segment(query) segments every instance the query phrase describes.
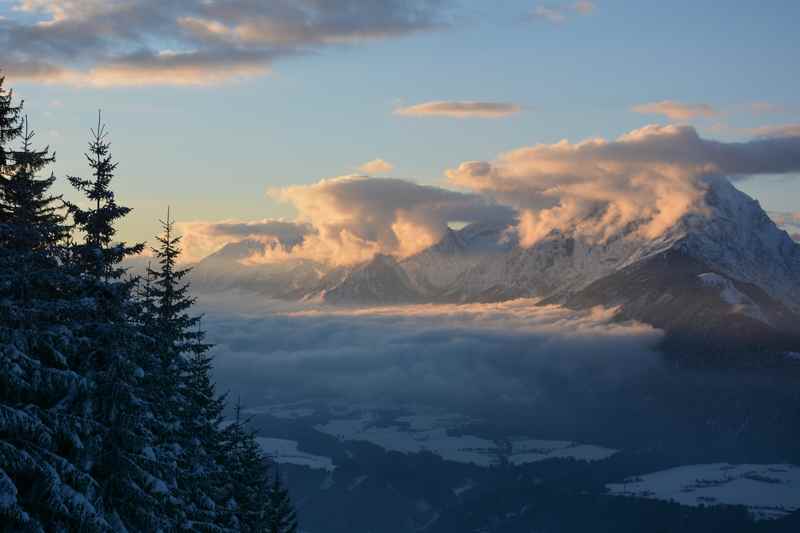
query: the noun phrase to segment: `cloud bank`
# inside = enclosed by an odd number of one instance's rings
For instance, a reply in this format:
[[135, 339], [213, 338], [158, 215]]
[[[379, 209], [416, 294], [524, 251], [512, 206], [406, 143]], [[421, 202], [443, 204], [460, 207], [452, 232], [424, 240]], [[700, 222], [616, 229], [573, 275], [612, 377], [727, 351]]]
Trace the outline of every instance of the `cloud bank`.
[[266, 245], [267, 249], [279, 249], [289, 253], [307, 237], [315, 232], [310, 225], [302, 223], [271, 219], [265, 219], [257, 221], [235, 221], [207, 222], [201, 221], [181, 222], [177, 224], [177, 230], [182, 236], [182, 245], [184, 252], [181, 257], [183, 262], [195, 262], [215, 252], [227, 244], [244, 240], [251, 240], [260, 242]]
[[663, 115], [671, 120], [678, 121], [688, 121], [697, 118], [712, 118], [721, 114], [710, 105], [705, 103], [695, 104], [684, 103], [668, 100], [663, 101], [643, 104], [632, 107], [632, 111], [642, 114], [654, 114]]
[[402, 36], [443, 26], [446, 18], [443, 0], [271, 0], [260, 2], [245, 0], [169, 2], [154, 0], [17, 0], [12, 10], [20, 15], [0, 20], [0, 46], [3, 50], [3, 68], [14, 78], [38, 82], [96, 86], [143, 85], [187, 85], [208, 84], [266, 74], [274, 60], [311, 52], [327, 46]]
[[235, 295], [223, 302], [217, 294], [212, 302], [201, 302], [210, 341], [215, 343], [215, 368], [220, 383], [237, 390], [295, 398], [332, 397], [344, 401], [418, 403], [455, 407], [476, 404], [496, 406], [533, 405], [553, 390], [592, 390], [613, 387], [657, 365], [656, 346], [662, 333], [642, 324], [614, 324], [612, 311], [597, 309], [579, 314], [556, 306], [537, 307], [531, 300], [457, 306], [410, 306], [355, 310], [332, 310], [328, 308], [296, 308]]
[[[522, 246], [531, 246], [554, 230], [568, 231], [589, 242], [603, 242], [622, 233], [649, 239], [657, 237], [688, 213], [705, 214], [704, 196], [708, 186], [707, 176], [724, 176], [735, 181], [756, 175], [800, 172], [800, 134], [760, 138], [745, 142], [723, 142], [702, 138], [692, 126], [650, 126], [629, 132], [614, 140], [592, 139], [574, 143], [565, 140], [552, 144], [540, 144], [503, 153], [492, 161], [466, 161], [446, 172], [449, 184], [461, 190], [419, 185], [403, 179], [347, 176], [270, 191], [271, 197], [292, 205], [298, 214], [294, 221], [258, 221], [251, 223], [194, 223], [183, 227], [190, 257], [245, 237], [271, 244], [263, 255], [249, 259], [252, 264], [272, 263], [292, 258], [303, 258], [334, 265], [352, 264], [369, 260], [378, 252], [403, 257], [420, 251], [441, 239], [450, 224], [478, 222], [507, 225], [517, 232]], [[373, 161], [370, 165], [383, 165], [383, 161]]]
[[574, 144], [565, 140], [554, 144], [541, 144], [501, 154], [495, 161], [470, 161], [446, 172], [451, 184], [493, 197], [500, 203], [514, 206], [522, 214], [519, 229], [522, 245], [532, 245], [553, 230], [573, 229], [587, 239], [603, 240], [632, 223], [640, 224], [639, 233], [648, 238], [656, 237], [689, 211], [703, 211], [704, 176], [721, 175], [736, 179], [759, 174], [779, 174], [800, 171], [800, 137], [787, 137], [728, 143], [702, 139], [691, 126], [662, 126], [652, 125], [628, 133], [615, 140], [592, 139]]
[[522, 110], [521, 106], [512, 103], [500, 102], [454, 101], [432, 101], [401, 108], [395, 110], [394, 114], [402, 116], [425, 117], [474, 118], [501, 118], [510, 116], [518, 113]]
[[346, 176], [323, 180], [311, 185], [295, 186], [269, 192], [274, 198], [292, 204], [298, 212], [298, 220], [313, 226], [317, 233], [306, 238], [296, 251], [295, 255], [330, 263], [347, 264], [368, 260], [377, 253], [407, 256], [428, 247], [442, 238], [450, 222], [496, 222], [513, 223], [514, 211], [509, 207], [498, 204], [482, 195], [457, 192], [437, 187], [420, 185], [404, 180], [392, 178], [379, 179], [360, 176]]

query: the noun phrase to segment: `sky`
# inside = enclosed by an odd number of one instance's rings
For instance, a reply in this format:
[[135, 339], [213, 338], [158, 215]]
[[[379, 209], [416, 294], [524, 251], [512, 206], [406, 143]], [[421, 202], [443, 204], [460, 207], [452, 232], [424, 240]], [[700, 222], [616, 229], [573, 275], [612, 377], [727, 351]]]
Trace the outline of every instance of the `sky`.
[[[657, 130], [679, 145], [696, 133], [702, 142], [721, 142], [734, 151], [737, 142], [762, 139], [750, 147], [774, 158], [776, 148], [793, 160], [782, 166], [721, 164], [711, 156], [702, 161], [737, 174], [736, 185], [759, 200], [766, 209], [792, 218], [800, 199], [796, 145], [785, 143], [800, 136], [800, 84], [796, 66], [798, 2], [616, 1], [571, 2], [438, 0], [269, 0], [184, 1], [0, 0], [0, 63], [9, 84], [22, 97], [39, 142], [48, 144], [57, 152], [56, 176], [86, 174], [83, 152], [98, 109], [102, 109], [119, 166], [116, 188], [119, 200], [135, 209], [120, 231], [123, 239], [150, 240], [169, 204], [177, 220], [207, 229], [222, 220], [239, 222], [300, 218], [324, 237], [344, 229], [381, 250], [410, 252], [438, 236], [432, 229], [416, 244], [405, 236], [461, 216], [417, 207], [429, 192], [467, 209], [466, 218], [498, 217], [505, 205], [519, 211], [531, 240], [557, 214], [582, 212], [589, 203], [604, 202], [620, 221], [633, 203], [648, 195], [685, 199], [684, 205], [661, 201], [643, 212], [649, 219], [664, 222], [669, 209], [685, 209], [692, 201], [691, 192], [671, 173], [670, 187], [641, 188], [629, 203], [618, 201], [639, 177], [666, 162], [649, 160], [647, 169], [623, 167], [628, 180], [587, 196], [584, 189], [609, 180], [587, 170], [579, 148], [568, 168], [584, 179], [570, 182], [571, 192], [543, 203], [540, 195], [523, 205], [507, 199], [532, 196], [529, 187], [502, 191], [509, 179], [542, 180], [545, 155], [518, 152], [538, 145], [554, 147], [565, 138], [573, 148], [588, 139], [617, 140], [653, 124], [693, 126], [693, 130]], [[389, 177], [434, 188], [407, 194], [408, 204], [381, 203], [398, 214], [384, 228], [354, 229], [352, 219], [376, 214], [366, 208], [344, 213], [364, 196], [341, 196], [342, 209], [329, 208], [321, 222], [315, 201], [332, 198], [320, 193], [339, 186], [319, 180], [350, 174]], [[465, 174], [465, 162], [491, 162], [492, 172]], [[619, 170], [616, 152], [591, 163]], [[401, 194], [380, 185], [374, 195]], [[567, 190], [561, 177], [551, 188]], [[560, 208], [543, 217], [538, 210]], [[450, 194], [482, 196], [475, 200]], [[675, 152], [666, 163], [684, 156]]]

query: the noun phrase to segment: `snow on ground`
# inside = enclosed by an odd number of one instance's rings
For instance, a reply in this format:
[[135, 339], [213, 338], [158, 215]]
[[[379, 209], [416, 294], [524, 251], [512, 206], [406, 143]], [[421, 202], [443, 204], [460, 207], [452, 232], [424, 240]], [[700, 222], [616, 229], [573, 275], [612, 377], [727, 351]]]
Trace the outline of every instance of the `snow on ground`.
[[276, 462], [280, 464], [289, 464], [308, 467], [312, 469], [320, 469], [331, 471], [335, 468], [331, 459], [327, 457], [315, 455], [299, 451], [297, 442], [285, 439], [257, 437], [256, 439], [264, 452], [266, 454]]
[[564, 441], [531, 439], [527, 438], [515, 439], [510, 442], [510, 449], [494, 440], [467, 434], [455, 435], [457, 428], [463, 428], [470, 420], [459, 415], [446, 413], [430, 412], [394, 417], [388, 422], [382, 422], [373, 412], [362, 412], [358, 417], [335, 419], [314, 427], [319, 431], [335, 437], [342, 441], [360, 441], [369, 442], [387, 450], [410, 454], [428, 451], [448, 461], [472, 464], [483, 467], [496, 466], [504, 455], [513, 466], [551, 459], [572, 459], [590, 461], [604, 460], [614, 454], [616, 450], [593, 445]]
[[711, 464], [683, 466], [627, 479], [623, 482], [607, 485], [608, 490], [615, 495], [666, 500], [689, 506], [710, 505], [745, 505], [756, 519], [770, 519], [779, 518], [800, 508], [800, 466], [779, 464], [765, 465], [715, 463]]
[[315, 409], [309, 407], [302, 402], [295, 403], [273, 404], [244, 409], [244, 413], [254, 415], [268, 415], [276, 418], [285, 419], [297, 419], [312, 416], [316, 413]]
[[466, 479], [463, 484], [451, 490], [456, 496], [460, 496], [470, 490], [476, 487], [475, 482], [471, 479]]
[[515, 466], [556, 458], [595, 461], [603, 460], [615, 454], [617, 450], [594, 445], [576, 443], [569, 441], [543, 440], [537, 439], [520, 438], [511, 441], [511, 452], [508, 457], [508, 461]]
[[436, 420], [432, 418], [420, 417], [400, 417], [393, 420], [397, 425], [377, 426], [375, 417], [369, 413], [355, 419], [337, 419], [314, 427], [319, 431], [333, 436], [344, 441], [362, 441], [369, 442], [388, 450], [407, 454], [428, 451], [450, 461], [473, 464], [487, 467], [498, 463], [497, 448], [493, 441], [470, 435], [450, 436], [447, 427], [430, 427]]
[[790, 359], [795, 359], [800, 360], [800, 352], [785, 352], [784, 356]]

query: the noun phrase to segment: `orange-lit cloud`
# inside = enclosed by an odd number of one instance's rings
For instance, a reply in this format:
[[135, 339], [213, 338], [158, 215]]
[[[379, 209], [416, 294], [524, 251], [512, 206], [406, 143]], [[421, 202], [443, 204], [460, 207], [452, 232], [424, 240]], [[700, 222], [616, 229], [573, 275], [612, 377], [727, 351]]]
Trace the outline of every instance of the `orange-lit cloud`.
[[747, 130], [748, 132], [757, 137], [764, 138], [795, 137], [800, 136], [800, 124], [783, 124], [785, 125], [763, 126]]
[[522, 110], [521, 106], [512, 103], [498, 102], [456, 101], [432, 101], [401, 108], [395, 110], [393, 114], [404, 116], [427, 117], [474, 118], [501, 118], [517, 114]]
[[359, 170], [370, 176], [389, 174], [394, 169], [394, 165], [382, 159], [378, 158], [362, 164], [359, 168]]
[[595, 9], [595, 4], [587, 0], [582, 0], [571, 4], [551, 5], [545, 4], [541, 4], [534, 7], [530, 14], [532, 18], [544, 20], [553, 23], [561, 23], [566, 21], [571, 15], [576, 14], [585, 16], [593, 13]]
[[708, 104], [701, 103], [697, 104], [682, 103], [670, 100], [655, 102], [638, 105], [632, 108], [633, 111], [642, 114], [654, 114], [663, 115], [671, 120], [678, 121], [688, 121], [697, 118], [711, 118], [719, 115], [720, 113]]
[[273, 60], [312, 52], [324, 46], [394, 37], [445, 26], [442, 0], [418, 0], [411, 2], [388, 0], [354, 2], [350, 0], [256, 2], [248, 0], [166, 2], [161, 0], [16, 0], [11, 10], [25, 15], [0, 19], [0, 47], [3, 51], [2, 66], [8, 75], [19, 80], [84, 86], [203, 85], [263, 75], [269, 72]]
[[632, 223], [638, 224], [638, 233], [647, 237], [657, 236], [689, 211], [702, 211], [704, 184], [700, 178], [707, 175], [724, 175], [734, 179], [746, 175], [794, 172], [800, 170], [800, 137], [756, 140], [743, 143], [725, 143], [703, 139], [690, 126], [658, 126], [652, 125], [630, 132], [615, 140], [591, 139], [575, 144], [565, 141], [548, 145], [542, 144], [502, 154], [493, 162], [479, 161], [466, 162], [447, 172], [450, 182], [454, 185], [492, 196], [502, 203], [515, 206], [522, 213], [519, 228], [522, 245], [532, 245], [553, 230], [573, 230], [586, 239], [604, 240]]

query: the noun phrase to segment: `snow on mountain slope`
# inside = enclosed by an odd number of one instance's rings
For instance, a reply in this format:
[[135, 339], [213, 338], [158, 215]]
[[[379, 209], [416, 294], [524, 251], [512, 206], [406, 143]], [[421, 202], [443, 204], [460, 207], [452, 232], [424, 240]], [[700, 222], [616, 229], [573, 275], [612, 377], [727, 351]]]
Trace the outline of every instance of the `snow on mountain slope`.
[[738, 190], [725, 178], [710, 178], [705, 181], [706, 187], [704, 212], [691, 212], [680, 219], [678, 223], [654, 239], [646, 239], [637, 231], [638, 225], [632, 224], [603, 243], [589, 242], [577, 236], [575, 231], [554, 231], [546, 238], [527, 248], [516, 247], [506, 254], [491, 256], [464, 271], [446, 291], [447, 299], [461, 301], [499, 300], [523, 296], [547, 298], [557, 302], [562, 301], [600, 279], [669, 250], [676, 250], [735, 280], [755, 285], [790, 309], [800, 311], [800, 246], [774, 224], [757, 202]]
[[385, 304], [408, 303], [416, 302], [421, 300], [421, 295], [414, 287], [407, 274], [393, 257], [381, 254], [377, 254], [371, 261], [348, 272], [342, 281], [333, 287], [322, 291], [322, 298], [326, 303], [341, 304]]
[[473, 223], [457, 231], [449, 229], [443, 239], [436, 244], [402, 261], [401, 265], [418, 290], [424, 294], [435, 295], [453, 284], [463, 272], [493, 256], [507, 253], [516, 246], [516, 239], [513, 232], [508, 232], [505, 225]]
[[292, 298], [298, 293], [305, 293], [308, 287], [318, 284], [326, 270], [322, 265], [305, 259], [297, 259], [281, 262], [258, 264], [249, 264], [244, 261], [255, 255], [264, 254], [266, 244], [252, 240], [245, 240], [228, 244], [218, 251], [195, 264], [191, 273], [192, 286], [201, 291], [212, 291], [236, 288], [254, 291], [267, 296], [279, 298], [286, 297]]

